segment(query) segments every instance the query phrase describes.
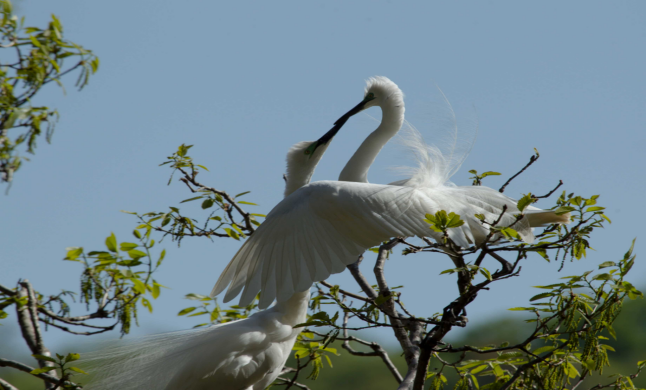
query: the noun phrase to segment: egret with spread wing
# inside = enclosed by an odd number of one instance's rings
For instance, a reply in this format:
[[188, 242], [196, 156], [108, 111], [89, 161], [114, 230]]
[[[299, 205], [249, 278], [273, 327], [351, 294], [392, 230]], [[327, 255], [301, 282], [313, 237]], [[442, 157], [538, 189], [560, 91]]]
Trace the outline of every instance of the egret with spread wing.
[[345, 121], [351, 116], [369, 107], [381, 107], [382, 120], [378, 128], [367, 137], [340, 174], [339, 181], [321, 181], [308, 184], [288, 196], [269, 213], [265, 221], [243, 245], [220, 276], [212, 292], [213, 297], [228, 288], [223, 301], [229, 301], [242, 292], [239, 304], [246, 305], [261, 291], [260, 308], [267, 308], [275, 299], [283, 303], [295, 293], [309, 289], [313, 282], [323, 280], [332, 274], [341, 272], [367, 249], [393, 237], [406, 237], [415, 236], [441, 239], [441, 234], [430, 230], [424, 219], [425, 214], [443, 210], [460, 215], [467, 222], [460, 227], [447, 230], [454, 243], [465, 248], [483, 243], [490, 231], [474, 214], [481, 214], [491, 223], [499, 219], [499, 227], [514, 224], [523, 241], [530, 242], [534, 239], [532, 228], [552, 223], [568, 223], [570, 216], [528, 207], [523, 219], [516, 221], [517, 202], [493, 189], [480, 186], [457, 187], [447, 181], [454, 170], [447, 166], [447, 159], [435, 149], [424, 144], [421, 139], [409, 143], [420, 164], [414, 169], [410, 178], [386, 185], [368, 183], [367, 176], [369, 168], [383, 147], [400, 129], [404, 120], [404, 102], [402, 92], [395, 83], [384, 77], [376, 77], [368, 80], [363, 100], [339, 121]]
[[[97, 377], [87, 388], [96, 390], [113, 389], [125, 390], [134, 389], [197, 390], [264, 390], [280, 375], [300, 331], [292, 327], [305, 321], [311, 291], [307, 288], [294, 294], [288, 299], [267, 310], [258, 312], [245, 319], [217, 325], [202, 329], [154, 335], [132, 344], [100, 351], [94, 360], [90, 355], [89, 361], [96, 360], [101, 367]], [[345, 116], [338, 120], [333, 128], [317, 141], [296, 143], [288, 152], [285, 197], [293, 192], [308, 183], [317, 165], [333, 138], [349, 117]]]

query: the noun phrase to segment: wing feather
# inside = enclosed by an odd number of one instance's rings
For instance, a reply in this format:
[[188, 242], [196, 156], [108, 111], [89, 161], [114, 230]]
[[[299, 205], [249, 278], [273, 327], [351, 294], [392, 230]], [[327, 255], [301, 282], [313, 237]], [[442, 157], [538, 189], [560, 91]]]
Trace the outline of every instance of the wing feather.
[[[239, 305], [248, 305], [260, 289], [262, 290], [260, 308], [266, 308], [275, 298], [282, 302], [294, 293], [306, 288], [316, 281], [324, 280], [331, 274], [343, 271], [346, 265], [353, 263], [363, 251], [393, 237], [425, 236], [439, 239], [440, 235], [432, 231], [423, 219], [426, 213], [434, 214], [441, 209], [458, 214], [467, 222], [457, 229], [449, 229], [448, 234], [457, 245], [467, 247], [480, 243], [489, 233], [489, 227], [475, 218], [474, 214], [483, 214], [490, 223], [500, 216], [504, 205], [508, 207], [499, 225], [506, 226], [513, 224], [524, 240], [531, 241], [535, 238], [528, 217], [516, 222], [516, 201], [487, 187], [468, 187], [440, 186], [428, 188], [328, 181], [321, 181], [304, 186], [287, 197], [270, 212], [265, 221], [248, 240], [229, 263], [213, 290], [215, 296], [230, 284], [224, 302], [231, 300], [244, 288]], [[532, 222], [545, 223], [551, 219], [542, 215]]]

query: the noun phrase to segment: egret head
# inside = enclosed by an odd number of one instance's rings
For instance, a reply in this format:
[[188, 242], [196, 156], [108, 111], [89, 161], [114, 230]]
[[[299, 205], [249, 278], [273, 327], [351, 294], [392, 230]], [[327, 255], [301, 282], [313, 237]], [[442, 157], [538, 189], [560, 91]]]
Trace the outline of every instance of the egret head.
[[398, 106], [403, 106], [403, 101], [404, 95], [398, 86], [388, 78], [383, 76], [377, 76], [368, 79], [366, 82], [364, 101], [364, 109], [376, 106], [384, 107], [388, 105], [397, 107]]
[[334, 124], [341, 126], [352, 116], [370, 107], [379, 106], [383, 108], [390, 107], [404, 107], [403, 101], [404, 95], [397, 85], [387, 78], [383, 76], [377, 76], [368, 79], [363, 100], [352, 109], [337, 120]]

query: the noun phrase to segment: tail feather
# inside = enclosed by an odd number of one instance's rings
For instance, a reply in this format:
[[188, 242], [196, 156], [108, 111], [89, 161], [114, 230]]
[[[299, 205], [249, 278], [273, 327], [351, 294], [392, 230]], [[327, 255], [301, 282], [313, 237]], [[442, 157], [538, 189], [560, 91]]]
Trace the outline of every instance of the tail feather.
[[571, 219], [571, 214], [569, 213], [559, 215], [552, 211], [545, 211], [544, 210], [537, 212], [528, 212], [526, 215], [527, 218], [531, 227], [539, 227], [544, 226], [550, 224], [566, 224], [570, 223]]

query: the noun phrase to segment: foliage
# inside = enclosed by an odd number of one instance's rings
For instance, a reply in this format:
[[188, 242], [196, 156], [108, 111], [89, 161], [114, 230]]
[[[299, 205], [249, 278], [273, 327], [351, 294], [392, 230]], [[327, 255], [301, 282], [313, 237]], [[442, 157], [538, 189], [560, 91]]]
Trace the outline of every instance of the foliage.
[[28, 158], [19, 153], [19, 146], [24, 144], [26, 151], [33, 154], [37, 144], [37, 140], [44, 132], [46, 140], [50, 142], [58, 116], [57, 110], [45, 106], [33, 105], [33, 98], [47, 84], [55, 82], [65, 91], [60, 78], [77, 70], [78, 76], [75, 86], [81, 89], [89, 82], [89, 76], [97, 71], [100, 61], [92, 52], [73, 42], [63, 39], [63, 27], [59, 19], [54, 15], [46, 28], [24, 27], [24, 18], [18, 19], [12, 12], [11, 3], [7, 0], [1, 0], [0, 5], [2, 16], [0, 28], [0, 45], [4, 48], [6, 56], [0, 67], [0, 182], [11, 182], [14, 174]]
[[[258, 206], [254, 203], [237, 199], [249, 193], [249, 190], [232, 196], [225, 192], [201, 184], [195, 180], [200, 169], [208, 171], [205, 166], [193, 163], [192, 158], [186, 154], [192, 146], [182, 144], [174, 154], [168, 157], [160, 166], [170, 164], [172, 171], [169, 181], [170, 184], [176, 171], [182, 172], [183, 176], [180, 180], [189, 188], [191, 192], [198, 195], [184, 200], [179, 203], [191, 202], [201, 200], [201, 209], [206, 210], [213, 209], [201, 224], [195, 219], [181, 214], [179, 207], [169, 207], [170, 211], [162, 212], [149, 212], [142, 214], [136, 214], [144, 225], [164, 234], [164, 237], [170, 235], [173, 240], [178, 240], [178, 246], [184, 237], [229, 237], [237, 240], [244, 239], [254, 231], [256, 226], [261, 225], [255, 218], [265, 218], [264, 214], [248, 213], [243, 210], [241, 205]], [[161, 220], [161, 223], [153, 223]]]
[[[532, 315], [526, 322], [534, 325], [522, 340], [478, 347], [469, 345], [453, 346], [445, 341], [454, 327], [467, 327], [466, 307], [493, 283], [521, 275], [520, 263], [535, 253], [548, 262], [585, 260], [593, 231], [611, 222], [597, 202], [598, 195], [587, 197], [561, 192], [553, 208], [556, 214], [570, 213], [571, 225], [548, 225], [531, 245], [522, 241], [514, 226], [524, 219], [529, 206], [539, 199], [549, 197], [561, 186], [561, 182], [543, 197], [528, 193], [518, 201], [516, 220], [507, 226], [498, 225], [506, 209], [493, 221], [480, 214], [475, 216], [490, 232], [483, 242], [470, 248], [461, 248], [450, 239], [449, 230], [464, 225], [466, 217], [447, 209], [421, 216], [442, 239], [418, 246], [396, 237], [369, 251], [377, 253], [374, 272], [377, 283], [371, 286], [359, 268], [362, 256], [347, 268], [362, 291], [356, 294], [357, 286], [345, 288], [320, 282], [311, 301], [309, 314], [293, 350], [296, 367], [286, 367], [274, 386], [308, 388], [297, 381], [302, 370], [310, 368], [307, 379], [317, 380], [326, 364], [333, 368], [333, 357], [339, 354], [334, 342], [353, 355], [379, 357], [401, 389], [445, 388], [464, 389], [574, 389], [594, 374], [602, 374], [609, 365], [610, 338], [623, 337], [615, 333], [614, 324], [625, 300], [645, 297], [625, 279], [634, 264], [633, 245], [620, 261], [604, 261], [597, 271], [562, 278], [562, 282], [535, 287], [544, 291], [531, 298], [529, 306], [511, 309]], [[8, 317], [7, 307], [14, 308], [24, 338], [38, 364], [37, 368], [0, 358], [0, 365], [26, 372], [46, 382], [49, 388], [79, 389], [69, 378], [82, 370], [68, 364], [80, 359], [79, 354], [54, 355], [44, 346], [40, 323], [74, 334], [92, 335], [112, 330], [119, 325], [121, 334], [128, 334], [141, 306], [153, 313], [152, 300], [159, 297], [162, 285], [152, 277], [164, 261], [165, 251], [152, 255], [156, 233], [181, 243], [185, 237], [228, 238], [241, 241], [253, 234], [264, 215], [247, 212], [244, 207], [257, 205], [241, 199], [248, 191], [231, 196], [226, 192], [200, 183], [196, 176], [207, 167], [195, 163], [188, 153], [192, 145], [182, 145], [161, 164], [172, 168], [169, 185], [177, 174], [193, 196], [178, 203], [200, 201], [203, 217], [189, 217], [176, 205], [162, 212], [132, 213], [140, 222], [133, 232], [136, 242], [119, 242], [113, 233], [105, 239], [105, 250], [86, 251], [81, 247], [67, 248], [65, 260], [82, 264], [79, 294], [68, 290], [50, 296], [37, 292], [27, 280], [20, 280], [14, 289], [0, 285], [0, 319]], [[62, 87], [61, 77], [78, 69], [77, 87], [83, 88], [100, 64], [92, 52], [62, 38], [63, 26], [54, 15], [47, 28], [23, 27], [24, 21], [12, 16], [10, 3], [2, 0], [2, 45], [15, 51], [16, 59], [0, 68], [0, 180], [9, 183], [25, 158], [17, 152], [22, 143], [31, 154], [42, 131], [49, 142], [58, 113], [54, 109], [32, 105], [33, 97], [48, 83], [55, 82]], [[433, 253], [452, 262], [454, 267], [441, 272], [442, 277], [455, 276], [459, 294], [447, 297], [443, 311], [426, 318], [411, 313], [405, 306], [403, 294], [388, 284], [384, 269], [385, 261], [397, 245], [404, 246], [403, 254]], [[246, 307], [222, 308], [216, 300], [193, 292], [185, 296], [196, 303], [179, 311], [178, 315], [190, 317], [209, 316], [198, 327], [246, 318], [257, 309], [256, 301]], [[348, 332], [369, 328], [389, 328], [398, 342], [407, 367], [404, 376], [380, 344], [355, 337]], [[597, 388], [634, 389], [633, 381], [646, 366], [641, 360], [637, 372], [614, 377], [612, 382], [600, 383]], [[85, 303], [87, 314], [72, 317], [68, 299]], [[469, 171], [474, 185], [481, 185], [484, 178], [501, 173]], [[503, 193], [507, 185], [540, 157], [536, 150], [528, 163], [498, 190]], [[483, 263], [493, 258], [502, 268], [492, 273]], [[63, 60], [71, 56], [76, 62], [66, 68]], [[0, 387], [7, 387], [6, 382], [0, 378]], [[322, 311], [322, 305], [336, 308]]]

